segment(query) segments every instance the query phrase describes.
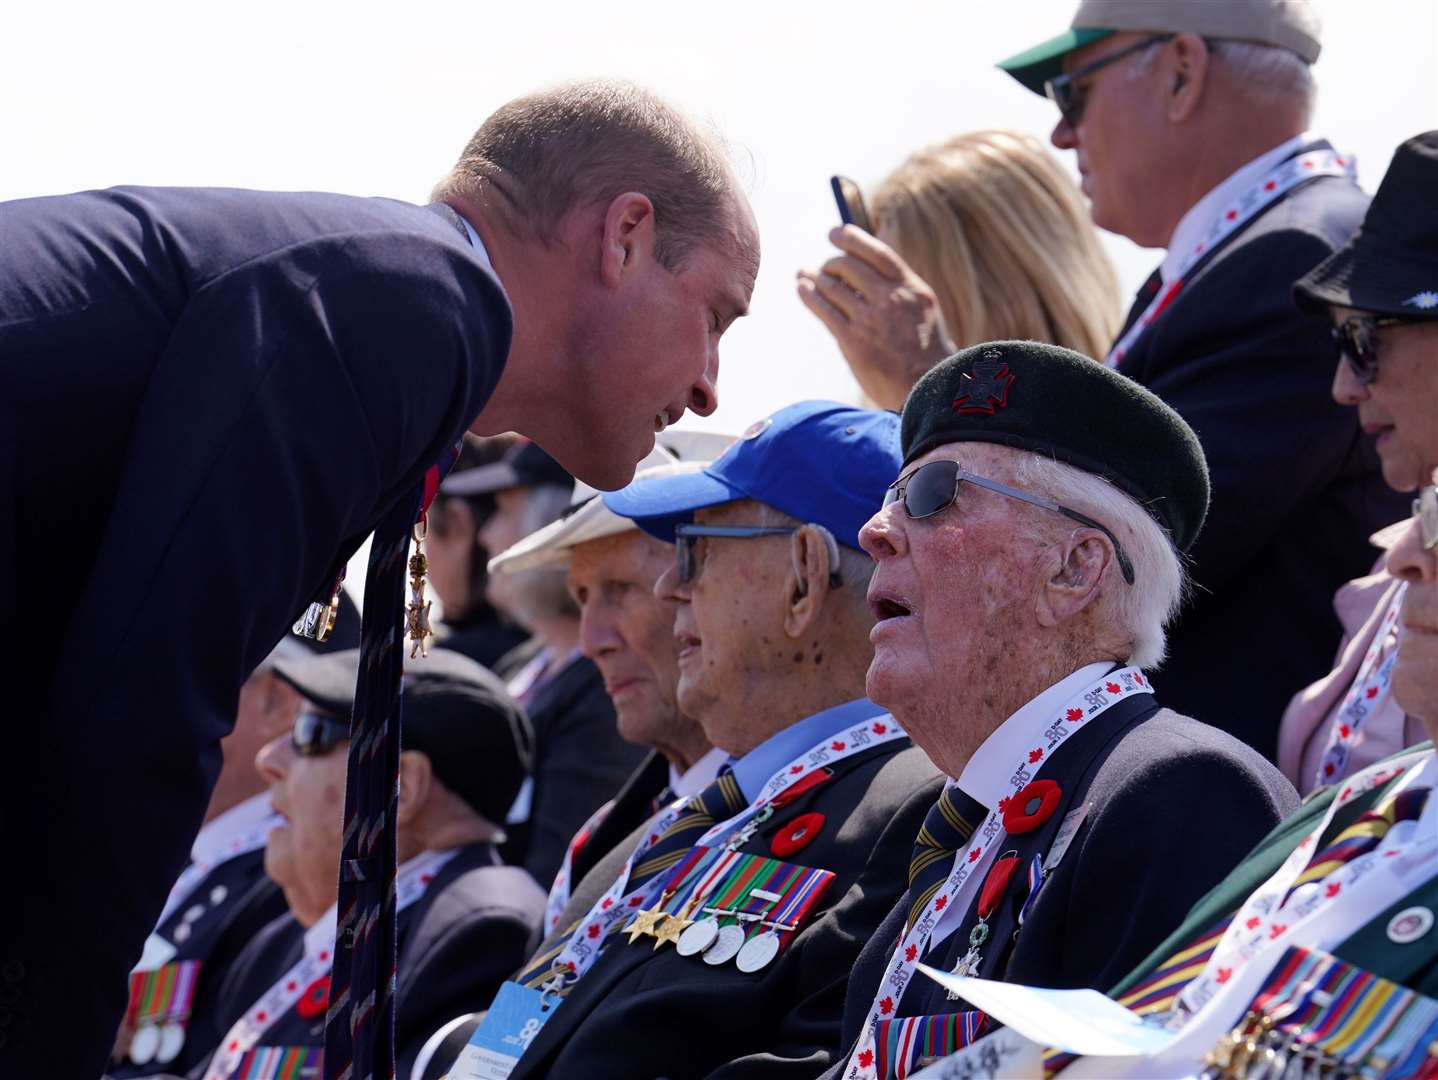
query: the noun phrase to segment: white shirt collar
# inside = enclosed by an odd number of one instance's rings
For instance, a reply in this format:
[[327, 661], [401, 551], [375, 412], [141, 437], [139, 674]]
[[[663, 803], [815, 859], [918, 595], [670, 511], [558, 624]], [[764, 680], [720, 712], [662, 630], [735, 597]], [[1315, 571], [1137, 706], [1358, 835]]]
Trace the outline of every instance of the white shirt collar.
[[1088, 665], [1074, 672], [1028, 701], [991, 733], [969, 759], [957, 781], [961, 789], [991, 811], [1010, 790], [1008, 783], [1014, 763], [1020, 760], [1030, 747], [1036, 725], [1040, 725], [1054, 709], [1115, 667], [1113, 661], [1100, 661]]
[[476, 256], [487, 271], [504, 292], [503, 284], [499, 277], [486, 247], [477, 231], [464, 215], [456, 211], [475, 251]]
[[1188, 210], [1177, 225], [1168, 245], [1168, 252], [1160, 267], [1160, 273], [1165, 284], [1173, 279], [1183, 258], [1204, 238], [1214, 217], [1223, 206], [1235, 201], [1247, 189], [1257, 184], [1260, 179], [1283, 161], [1297, 153], [1301, 147], [1316, 138], [1310, 133], [1304, 133], [1288, 140], [1248, 162], [1212, 189]]
[[259, 826], [268, 818], [274, 816], [268, 792], [262, 792], [230, 808], [203, 826], [198, 833], [192, 846], [192, 859], [199, 863], [213, 862], [229, 849], [235, 839]]
[[677, 797], [688, 797], [697, 794], [715, 779], [720, 768], [728, 758], [728, 753], [718, 748], [712, 748], [682, 773], [677, 772], [671, 761], [669, 768], [670, 787]]

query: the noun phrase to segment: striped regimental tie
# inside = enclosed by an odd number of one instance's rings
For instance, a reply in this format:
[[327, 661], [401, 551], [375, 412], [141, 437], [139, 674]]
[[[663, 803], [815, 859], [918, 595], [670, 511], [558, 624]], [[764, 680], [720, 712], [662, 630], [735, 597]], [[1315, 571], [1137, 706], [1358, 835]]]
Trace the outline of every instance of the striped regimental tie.
[[[710, 827], [737, 814], [748, 804], [733, 776], [732, 769], [727, 764], [712, 783], [690, 799], [673, 823], [657, 837], [632, 868], [626, 891], [632, 892], [679, 863]], [[553, 961], [562, 953], [569, 937], [584, 919], [580, 918], [564, 929], [556, 944], [538, 954], [520, 977], [521, 984], [537, 989], [551, 977]], [[622, 919], [610, 931], [611, 935], [622, 929]], [[566, 986], [560, 993], [567, 993], [571, 986]]]
[[950, 874], [956, 853], [966, 846], [971, 836], [987, 815], [982, 805], [955, 785], [951, 784], [945, 787], [936, 803], [929, 811], [915, 841], [909, 872], [909, 893], [913, 898], [906, 926], [906, 934]]
[[[1285, 900], [1301, 885], [1323, 879], [1350, 861], [1375, 849], [1394, 825], [1402, 821], [1418, 819], [1431, 788], [1416, 788], [1385, 797], [1378, 805], [1363, 813], [1312, 858], [1285, 895]], [[1138, 1014], [1160, 1013], [1171, 1010], [1177, 997], [1190, 982], [1201, 973], [1224, 935], [1234, 915], [1229, 915], [1207, 928], [1121, 997], [1119, 1002]]]

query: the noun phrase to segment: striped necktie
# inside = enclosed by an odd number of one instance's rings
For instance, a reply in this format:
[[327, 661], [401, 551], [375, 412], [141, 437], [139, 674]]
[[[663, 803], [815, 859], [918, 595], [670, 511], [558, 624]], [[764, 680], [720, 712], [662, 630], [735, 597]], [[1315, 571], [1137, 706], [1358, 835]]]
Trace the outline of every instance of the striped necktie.
[[350, 731], [338, 896], [337, 938], [325, 1030], [324, 1077], [328, 1080], [390, 1080], [395, 1073], [394, 1000], [396, 953], [396, 830], [401, 720], [402, 636], [404, 627], [407, 554], [414, 526], [458, 454], [458, 445], [427, 473], [423, 485], [393, 507], [375, 528], [367, 570], [358, 679]]
[[[1376, 806], [1363, 813], [1312, 858], [1285, 895], [1285, 900], [1298, 887], [1309, 882], [1321, 880], [1350, 861], [1376, 848], [1393, 825], [1419, 817], [1431, 788], [1417, 788], [1387, 796]], [[1191, 981], [1201, 973], [1224, 935], [1234, 915], [1230, 914], [1206, 929], [1117, 1000], [1139, 1015], [1171, 1011], [1176, 998]]]
[[[657, 837], [630, 871], [627, 893], [640, 888], [659, 874], [675, 866], [711, 826], [734, 816], [747, 806], [747, 801], [734, 778], [732, 769], [726, 764], [713, 782], [689, 800], [673, 823]], [[522, 984], [537, 988], [551, 976], [553, 960], [560, 955], [569, 937], [583, 918], [566, 927], [553, 946], [537, 955], [525, 969], [519, 980]], [[623, 928], [616, 922], [613, 933]]]
[[909, 893], [913, 898], [906, 927], [906, 933], [947, 878], [958, 850], [966, 845], [975, 830], [987, 815], [982, 805], [954, 784], [945, 786], [936, 803], [929, 811], [915, 841], [909, 872]]

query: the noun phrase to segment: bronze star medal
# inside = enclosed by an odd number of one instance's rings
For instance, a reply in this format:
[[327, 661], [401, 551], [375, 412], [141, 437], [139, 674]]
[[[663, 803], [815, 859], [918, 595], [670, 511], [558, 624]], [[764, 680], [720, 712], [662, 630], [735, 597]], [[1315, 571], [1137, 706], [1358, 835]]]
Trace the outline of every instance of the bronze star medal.
[[658, 950], [661, 946], [667, 943], [677, 944], [682, 933], [692, 924], [692, 920], [686, 919], [682, 915], [666, 914], [661, 919], [660, 925], [655, 937], [654, 949]]
[[634, 920], [626, 929], [631, 944], [643, 936], [654, 936], [656, 924], [665, 916], [661, 908], [657, 903], [653, 909], [639, 909], [636, 913]]

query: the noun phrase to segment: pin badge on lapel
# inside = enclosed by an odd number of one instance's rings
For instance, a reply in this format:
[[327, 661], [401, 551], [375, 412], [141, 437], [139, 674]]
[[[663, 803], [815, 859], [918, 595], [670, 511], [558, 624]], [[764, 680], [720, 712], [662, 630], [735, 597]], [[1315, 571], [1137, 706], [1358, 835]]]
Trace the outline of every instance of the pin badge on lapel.
[[816, 812], [810, 812], [797, 816], [780, 828], [772, 838], [770, 844], [771, 852], [777, 857], [786, 858], [796, 853], [817, 837], [825, 822], [824, 814]]

